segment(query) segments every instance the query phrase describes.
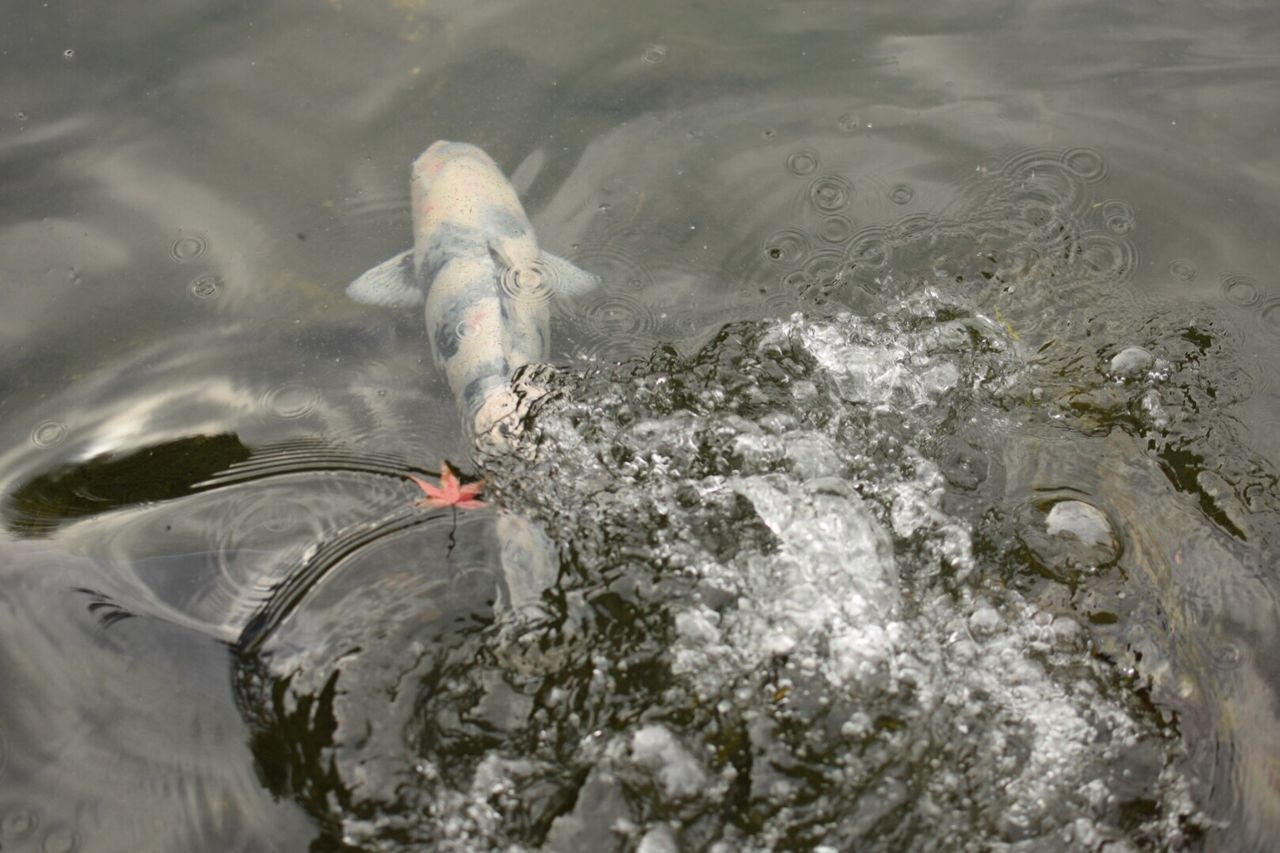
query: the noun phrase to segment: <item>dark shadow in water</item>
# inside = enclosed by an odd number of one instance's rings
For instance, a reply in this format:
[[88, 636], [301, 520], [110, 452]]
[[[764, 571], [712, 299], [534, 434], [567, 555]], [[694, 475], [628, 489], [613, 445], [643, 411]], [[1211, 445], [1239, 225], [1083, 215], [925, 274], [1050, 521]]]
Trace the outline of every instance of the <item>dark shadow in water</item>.
[[0, 517], [9, 533], [26, 538], [47, 538], [65, 523], [125, 507], [182, 497], [194, 493], [196, 484], [250, 457], [251, 452], [234, 433], [210, 436], [194, 436], [139, 449], [125, 454], [108, 453], [82, 463], [61, 465], [26, 482], [9, 494], [0, 507]]

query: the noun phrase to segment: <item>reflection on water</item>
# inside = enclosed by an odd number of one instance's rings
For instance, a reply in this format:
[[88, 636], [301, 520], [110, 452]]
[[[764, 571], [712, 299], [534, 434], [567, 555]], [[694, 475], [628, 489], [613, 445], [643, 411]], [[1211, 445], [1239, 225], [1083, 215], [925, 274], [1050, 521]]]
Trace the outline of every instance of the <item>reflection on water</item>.
[[[1095, 847], [1113, 841], [1227, 850], [1265, 846], [1277, 828], [1274, 641], [1279, 383], [1270, 365], [1280, 314], [1271, 247], [1277, 15], [1270, 7], [976, 7], [818, 4], [646, 5], [642, 13], [563, 0], [548, 3], [282, 2], [240, 9], [194, 0], [173, 5], [17, 9], [0, 40], [0, 289], [3, 293], [0, 542], [0, 847], [16, 849], [291, 849], [515, 841], [558, 848], [737, 849], [790, 845]], [[408, 238], [407, 163], [434, 138], [468, 139], [510, 170], [541, 237], [605, 281], [590, 300], [554, 303], [558, 397], [536, 412], [523, 457], [488, 461], [501, 514], [416, 513], [406, 475], [445, 457], [467, 462], [450, 395], [428, 362], [421, 318], [349, 305], [341, 287]]]

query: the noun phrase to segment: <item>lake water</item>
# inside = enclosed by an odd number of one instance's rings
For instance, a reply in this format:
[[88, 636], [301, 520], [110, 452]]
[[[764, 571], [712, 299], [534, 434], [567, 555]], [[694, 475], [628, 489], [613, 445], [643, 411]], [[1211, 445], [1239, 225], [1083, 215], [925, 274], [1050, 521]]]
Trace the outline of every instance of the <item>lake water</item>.
[[[120, 3], [9, 4], [0, 38], [0, 573], [0, 848], [7, 850], [266, 850], [1273, 849], [1280, 832], [1280, 422], [1277, 129], [1280, 125], [1280, 12], [1267, 3], [844, 3], [324, 2]], [[436, 138], [478, 144], [512, 177], [544, 247], [601, 276], [599, 290], [553, 309], [554, 366], [519, 378], [546, 391], [513, 454], [473, 456], [446, 384], [430, 361], [421, 314], [351, 303], [346, 283], [411, 243], [408, 166]], [[437, 474], [442, 457], [487, 482], [494, 509], [461, 513], [415, 510], [409, 474]]]

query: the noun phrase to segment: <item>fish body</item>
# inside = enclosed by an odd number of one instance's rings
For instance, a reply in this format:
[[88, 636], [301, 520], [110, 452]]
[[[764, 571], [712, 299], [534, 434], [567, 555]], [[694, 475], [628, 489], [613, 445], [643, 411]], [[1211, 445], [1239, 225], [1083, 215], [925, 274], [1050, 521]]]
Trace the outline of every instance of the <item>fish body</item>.
[[598, 280], [567, 262], [542, 250], [516, 192], [499, 167], [484, 151], [474, 145], [440, 140], [428, 147], [413, 164], [411, 179], [414, 245], [353, 280], [346, 292], [359, 302], [386, 305], [424, 305], [426, 326], [435, 363], [443, 371], [463, 417], [465, 429], [479, 439], [517, 410], [520, 401], [510, 385], [511, 374], [524, 365], [546, 361], [549, 354], [549, 296], [553, 293], [581, 293], [594, 287]]

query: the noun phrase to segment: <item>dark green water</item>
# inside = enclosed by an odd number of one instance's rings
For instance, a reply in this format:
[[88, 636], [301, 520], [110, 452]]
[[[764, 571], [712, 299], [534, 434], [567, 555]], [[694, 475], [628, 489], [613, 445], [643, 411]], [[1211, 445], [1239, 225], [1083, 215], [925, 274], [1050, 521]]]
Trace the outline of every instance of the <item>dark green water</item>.
[[[6, 5], [0, 41], [0, 684], [0, 850], [568, 849], [1101, 849], [1268, 849], [1280, 828], [1280, 672], [1276, 672], [1280, 295], [1275, 247], [1280, 14], [1265, 4], [671, 4], [332, 2]], [[555, 311], [556, 396], [535, 415], [522, 456], [486, 462], [499, 513], [420, 513], [404, 476], [450, 459], [474, 473], [447, 387], [430, 362], [420, 316], [349, 304], [345, 283], [409, 243], [408, 164], [439, 137], [482, 145], [514, 178], [543, 245], [604, 278], [602, 291]]]

